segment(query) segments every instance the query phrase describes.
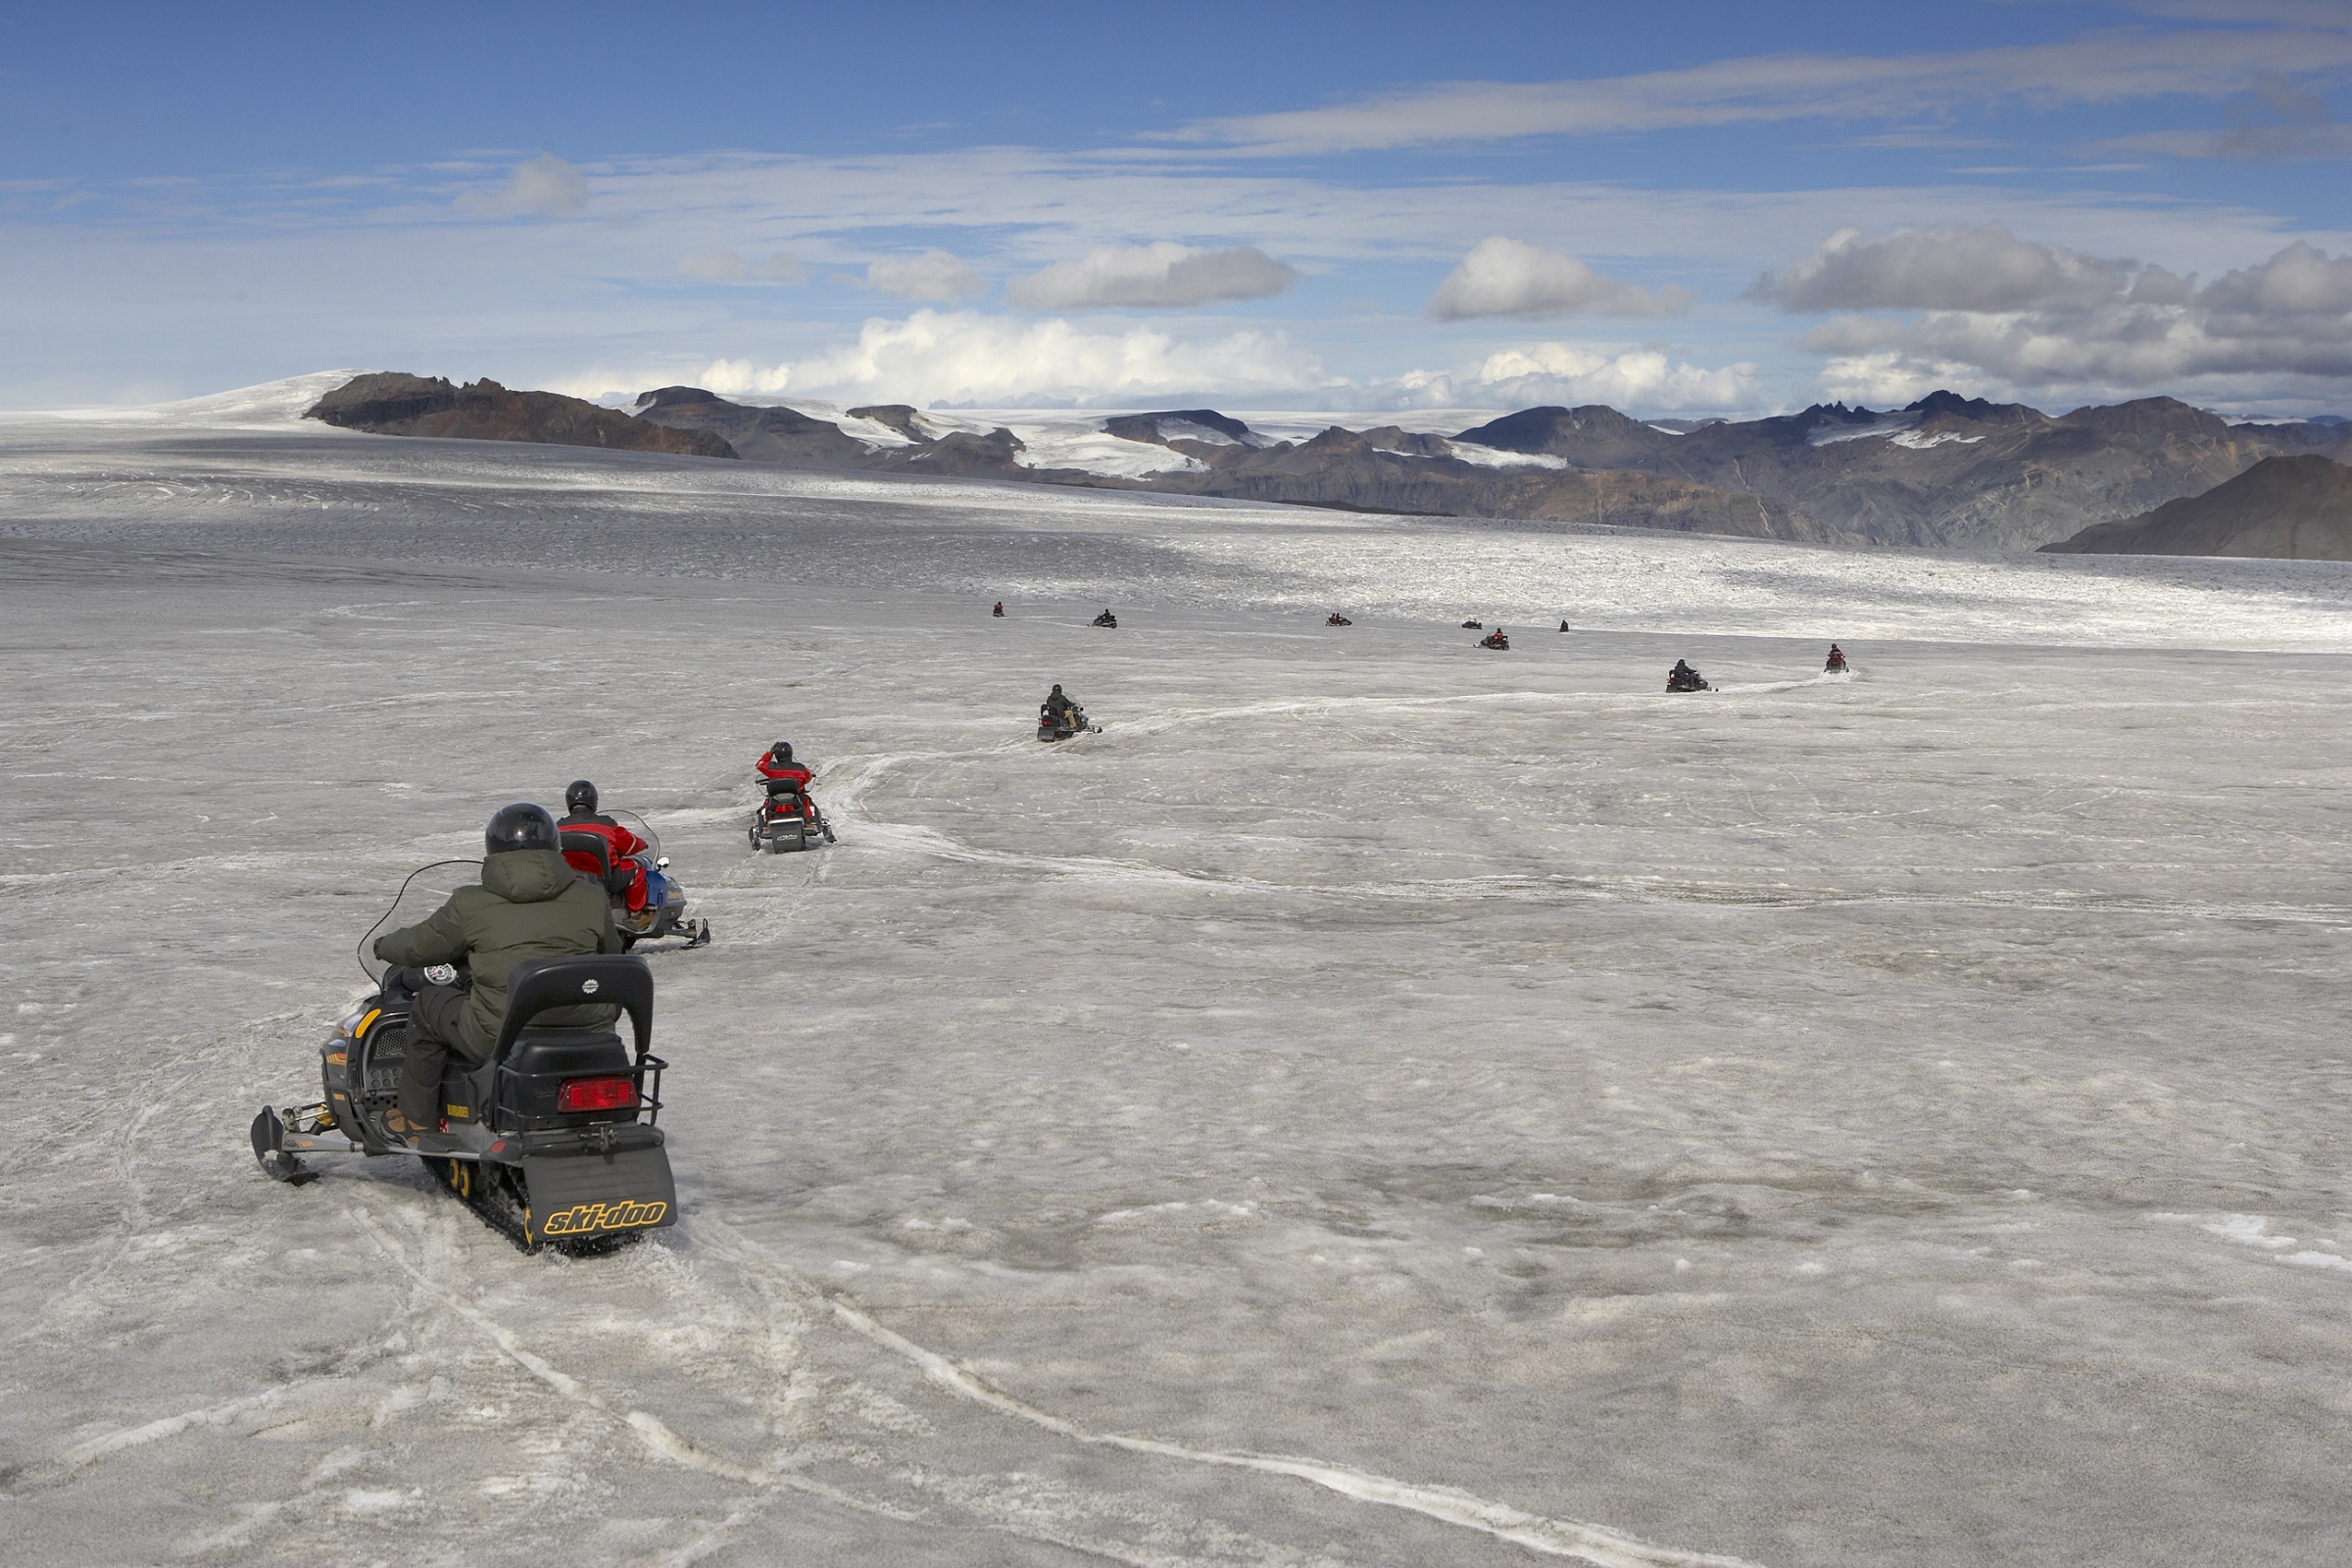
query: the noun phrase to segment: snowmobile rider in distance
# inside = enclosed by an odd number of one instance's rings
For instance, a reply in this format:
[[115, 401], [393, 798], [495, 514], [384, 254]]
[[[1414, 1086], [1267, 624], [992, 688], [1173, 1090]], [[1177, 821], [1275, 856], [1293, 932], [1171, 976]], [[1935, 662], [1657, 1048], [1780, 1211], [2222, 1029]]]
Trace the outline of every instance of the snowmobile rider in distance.
[[[521, 959], [622, 952], [604, 890], [582, 880], [561, 855], [555, 819], [537, 805], [519, 803], [501, 808], [487, 823], [480, 882], [457, 889], [439, 910], [421, 922], [384, 934], [373, 942], [373, 955], [389, 964], [413, 967], [468, 963], [470, 986], [429, 979], [416, 988], [397, 1107], [385, 1120], [392, 1134], [413, 1141], [441, 1128], [439, 1102], [442, 1074], [450, 1052], [477, 1064], [493, 1052], [505, 1009], [510, 973]], [[612, 1021], [613, 1007], [591, 1005], [538, 1014], [537, 1023], [565, 1027], [594, 1027]]]
[[1066, 723], [1072, 710], [1079, 706], [1064, 694], [1061, 686], [1057, 683], [1053, 686], [1050, 694], [1041, 707], [1041, 711], [1056, 724]]
[[1847, 666], [1846, 657], [1838, 646], [1833, 643], [1830, 649], [1825, 665], [1825, 671], [1834, 672], [1846, 670]]
[[992, 613], [994, 618], [1003, 618], [1005, 613], [1003, 601], [995, 602]]
[[[649, 893], [645, 862], [640, 858], [650, 848], [644, 839], [598, 810], [599, 795], [593, 782], [579, 778], [565, 788], [566, 814], [558, 825], [560, 833], [586, 832], [606, 840], [610, 862], [615, 870], [632, 867], [632, 878], [625, 898], [626, 908], [633, 913], [644, 910]], [[565, 858], [577, 869], [594, 877], [596, 870], [585, 851], [565, 852]], [[576, 853], [582, 859], [570, 859]]]

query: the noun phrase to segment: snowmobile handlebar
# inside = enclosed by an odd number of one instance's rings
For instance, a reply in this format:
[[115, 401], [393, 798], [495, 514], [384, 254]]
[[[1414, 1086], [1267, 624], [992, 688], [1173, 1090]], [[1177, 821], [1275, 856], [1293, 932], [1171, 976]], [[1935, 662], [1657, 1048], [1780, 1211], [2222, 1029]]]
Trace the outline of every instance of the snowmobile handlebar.
[[615, 954], [524, 959], [513, 966], [508, 983], [508, 1001], [491, 1059], [503, 1061], [523, 1030], [541, 1013], [558, 1008], [585, 1005], [617, 1005], [628, 1014], [635, 1039], [636, 1055], [642, 1062], [650, 1053], [654, 991], [652, 971], [643, 958]]

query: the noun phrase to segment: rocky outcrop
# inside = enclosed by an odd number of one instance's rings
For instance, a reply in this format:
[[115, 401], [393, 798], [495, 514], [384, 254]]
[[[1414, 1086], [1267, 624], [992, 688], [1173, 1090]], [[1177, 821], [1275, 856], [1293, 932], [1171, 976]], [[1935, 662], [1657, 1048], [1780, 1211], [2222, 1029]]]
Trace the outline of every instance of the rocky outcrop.
[[869, 447], [843, 432], [839, 426], [783, 406], [741, 406], [698, 387], [666, 387], [639, 396], [637, 421], [684, 432], [701, 432], [725, 442], [735, 454], [749, 461], [799, 466], [861, 466], [869, 455]]
[[1778, 502], [1645, 472], [1527, 467], [1500, 469], [1473, 465], [1452, 456], [1388, 448], [1385, 441], [1419, 440], [1443, 449], [1444, 438], [1407, 436], [1396, 427], [1361, 433], [1333, 426], [1303, 444], [1223, 448], [1214, 466], [1203, 471], [1158, 475], [1149, 483], [1153, 489], [1235, 499], [1337, 507], [1356, 511], [1521, 518], [1794, 539], [1833, 539]]
[[1641, 423], [1606, 408], [1529, 410], [1461, 433], [1458, 439], [1506, 450], [1559, 457], [1575, 467], [1642, 470], [1776, 499], [1826, 533], [1895, 544], [2026, 550], [2067, 536], [2088, 518], [2133, 513], [2219, 484], [2266, 457], [2304, 447], [2163, 397], [2052, 416], [2023, 405], [1999, 405], [1939, 391], [1895, 412], [1819, 405], [1790, 416], [1708, 424], [1680, 435]]
[[[2100, 534], [2085, 521], [2137, 515], [2222, 485], [2273, 457], [2315, 453], [2352, 460], [2352, 427], [2328, 419], [2237, 425], [2172, 398], [2151, 398], [2059, 415], [1939, 391], [1896, 411], [1831, 404], [1762, 420], [1641, 420], [1604, 406], [1530, 408], [1448, 437], [1385, 425], [1358, 431], [1335, 426], [1304, 442], [1279, 442], [1211, 408], [1109, 416], [1096, 427], [1138, 457], [1102, 456], [1101, 441], [1063, 447], [1093, 466], [1043, 468], [1013, 429], [968, 432], [904, 403], [854, 408], [841, 423], [782, 406], [742, 406], [696, 386], [666, 386], [638, 396], [636, 418], [564, 397], [396, 375], [365, 375], [334, 391], [311, 412], [328, 422], [398, 433], [554, 441], [742, 457], [762, 463], [1122, 488], [1368, 511], [1608, 524], [1806, 540], [2022, 550]], [[2321, 551], [2321, 533], [2249, 543], [2248, 551]]]
[[2096, 524], [2066, 540], [2040, 547], [2048, 553], [2204, 556], [2318, 561], [2352, 561], [2352, 468], [2317, 453], [2267, 458], [2242, 473], [2196, 496], [2177, 499], [2137, 516]]
[[323, 396], [305, 416], [343, 428], [394, 435], [542, 443], [733, 459], [738, 455], [723, 438], [709, 432], [649, 423], [581, 400], [548, 392], [517, 392], [486, 379], [459, 386], [447, 380], [397, 373], [362, 374]]

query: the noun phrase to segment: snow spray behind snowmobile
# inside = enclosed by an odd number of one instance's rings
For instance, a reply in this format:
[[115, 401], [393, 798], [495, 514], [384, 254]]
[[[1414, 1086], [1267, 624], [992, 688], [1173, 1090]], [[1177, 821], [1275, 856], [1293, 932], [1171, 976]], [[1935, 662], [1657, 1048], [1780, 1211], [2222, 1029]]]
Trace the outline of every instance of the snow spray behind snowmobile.
[[[685, 891], [666, 873], [670, 860], [662, 852], [659, 838], [641, 816], [624, 810], [607, 813], [620, 819], [648, 846], [642, 854], [614, 862], [611, 846], [600, 834], [561, 832], [562, 848], [566, 859], [585, 874], [601, 882], [612, 900], [612, 917], [626, 950], [641, 942], [681, 935], [688, 950], [706, 946], [712, 940], [708, 920], [687, 918]], [[640, 868], [645, 876], [647, 892], [643, 906], [635, 911], [627, 907], [627, 895]]]
[[749, 836], [753, 852], [781, 853], [808, 850], [819, 845], [837, 842], [833, 829], [798, 777], [786, 776], [763, 778], [764, 798], [756, 812]]
[[[677, 1216], [674, 1183], [658, 1115], [664, 1061], [651, 1053], [654, 984], [649, 964], [635, 956], [592, 955], [523, 960], [510, 974], [507, 1004], [492, 1054], [478, 1065], [453, 1054], [442, 1081], [440, 1128], [413, 1146], [389, 1133], [384, 1118], [397, 1104], [414, 992], [427, 971], [364, 966], [378, 986], [350, 1009], [320, 1046], [323, 1101], [308, 1105], [262, 1109], [251, 1124], [251, 1142], [264, 1173], [297, 1186], [318, 1178], [303, 1156], [329, 1153], [417, 1155], [438, 1183], [519, 1248], [590, 1254], [609, 1250], [645, 1230], [670, 1226]], [[629, 1020], [633, 1052], [612, 1025], [578, 1028], [534, 1027], [539, 1014], [585, 1004], [612, 1004]], [[423, 868], [426, 872], [476, 865], [460, 860]]]

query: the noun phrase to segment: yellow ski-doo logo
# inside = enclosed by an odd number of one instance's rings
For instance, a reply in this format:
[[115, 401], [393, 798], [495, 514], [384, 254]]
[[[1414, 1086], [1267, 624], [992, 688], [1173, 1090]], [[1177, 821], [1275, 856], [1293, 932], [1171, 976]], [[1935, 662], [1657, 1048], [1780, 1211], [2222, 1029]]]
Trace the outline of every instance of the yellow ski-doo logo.
[[587, 1232], [646, 1227], [660, 1224], [666, 1215], [668, 1203], [660, 1200], [648, 1201], [621, 1200], [613, 1202], [584, 1203], [549, 1214], [540, 1229], [544, 1236], [575, 1235]]

